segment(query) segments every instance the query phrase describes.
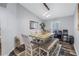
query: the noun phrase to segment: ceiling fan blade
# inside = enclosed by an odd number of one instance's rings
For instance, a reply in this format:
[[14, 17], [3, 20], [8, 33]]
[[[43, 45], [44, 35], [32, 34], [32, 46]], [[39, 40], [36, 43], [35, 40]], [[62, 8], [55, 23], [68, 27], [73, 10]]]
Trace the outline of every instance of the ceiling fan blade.
[[47, 8], [45, 9], [50, 10], [46, 3], [43, 3], [43, 5]]

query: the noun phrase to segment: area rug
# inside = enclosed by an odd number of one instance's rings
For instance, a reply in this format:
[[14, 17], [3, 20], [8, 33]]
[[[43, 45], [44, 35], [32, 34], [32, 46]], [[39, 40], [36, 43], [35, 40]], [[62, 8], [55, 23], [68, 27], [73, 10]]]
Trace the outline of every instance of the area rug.
[[64, 49], [66, 48], [61, 47], [59, 54], [59, 56], [76, 56], [76, 54], [72, 54], [68, 51]]
[[[76, 56], [76, 54], [72, 54], [68, 52], [70, 51], [68, 51], [62, 46], [60, 49], [58, 56]], [[18, 51], [20, 53], [24, 51], [25, 49], [24, 43], [23, 45], [22, 45], [19, 47], [15, 48], [15, 50], [14, 50], [8, 55], [11, 56], [17, 56], [17, 55], [14, 51], [16, 50], [16, 53]], [[51, 55], [54, 56], [56, 55]]]

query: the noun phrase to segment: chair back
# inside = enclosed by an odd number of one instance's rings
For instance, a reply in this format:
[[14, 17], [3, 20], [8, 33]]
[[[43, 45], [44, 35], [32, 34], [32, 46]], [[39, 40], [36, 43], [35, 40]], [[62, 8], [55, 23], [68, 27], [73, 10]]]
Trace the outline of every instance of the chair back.
[[29, 38], [30, 37], [24, 34], [22, 34], [22, 36], [25, 46], [26, 49], [31, 49], [31, 42]]
[[63, 35], [68, 36], [68, 30], [64, 29], [63, 31]]

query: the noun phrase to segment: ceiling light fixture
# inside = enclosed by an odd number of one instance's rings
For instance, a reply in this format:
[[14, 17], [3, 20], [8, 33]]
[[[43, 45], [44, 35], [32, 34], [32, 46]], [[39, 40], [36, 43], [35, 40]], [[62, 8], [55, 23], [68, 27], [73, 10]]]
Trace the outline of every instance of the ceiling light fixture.
[[48, 17], [52, 15], [50, 15], [45, 16]]
[[46, 16], [48, 12], [46, 12], [42, 15], [45, 16]]
[[43, 3], [43, 5], [47, 8], [45, 9], [50, 10], [46, 3]]

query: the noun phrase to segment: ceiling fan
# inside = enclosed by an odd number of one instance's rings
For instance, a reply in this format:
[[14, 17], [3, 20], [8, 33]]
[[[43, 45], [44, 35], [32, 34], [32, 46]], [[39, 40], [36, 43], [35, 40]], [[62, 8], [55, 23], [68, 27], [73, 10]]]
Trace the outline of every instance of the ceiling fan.
[[46, 3], [43, 3], [43, 5], [47, 8], [45, 9], [50, 10]]

